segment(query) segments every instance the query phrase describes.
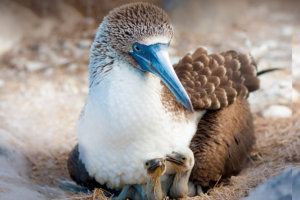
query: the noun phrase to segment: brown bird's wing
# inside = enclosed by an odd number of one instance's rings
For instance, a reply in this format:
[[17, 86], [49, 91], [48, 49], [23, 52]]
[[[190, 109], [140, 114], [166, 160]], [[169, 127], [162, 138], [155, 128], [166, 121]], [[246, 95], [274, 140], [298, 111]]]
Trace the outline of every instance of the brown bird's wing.
[[193, 54], [187, 54], [176, 64], [174, 66], [175, 71], [190, 97], [195, 110], [217, 110], [226, 107], [234, 102], [238, 97], [247, 98], [250, 92], [257, 90], [259, 87], [259, 80], [256, 75], [256, 68], [254, 60], [249, 55], [238, 53], [234, 51], [229, 51], [218, 54], [212, 54], [208, 55], [206, 50], [202, 48], [198, 48]]

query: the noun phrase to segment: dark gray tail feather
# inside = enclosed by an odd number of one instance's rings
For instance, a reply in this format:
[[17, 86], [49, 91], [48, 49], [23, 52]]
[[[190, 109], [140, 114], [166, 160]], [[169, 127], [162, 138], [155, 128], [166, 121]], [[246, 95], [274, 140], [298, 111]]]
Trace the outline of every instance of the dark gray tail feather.
[[270, 68], [272, 69], [267, 69], [257, 72], [257, 76], [263, 75], [263, 74], [275, 71], [283, 70], [280, 68]]
[[[257, 76], [263, 75], [263, 74], [271, 72], [276, 71], [282, 70], [282, 68], [270, 68], [272, 69], [267, 69], [257, 72]], [[252, 63], [255, 67], [257, 71], [258, 68], [256, 62], [254, 58], [250, 53], [249, 55], [252, 61]]]
[[79, 185], [75, 186], [77, 184], [66, 181], [61, 181], [59, 182], [62, 189], [63, 189], [75, 192], [82, 192], [91, 191], [95, 188], [99, 188], [103, 190], [105, 195], [109, 197], [109, 196], [113, 195], [116, 196], [121, 192], [113, 189], [109, 189], [106, 185], [102, 185], [97, 182], [94, 177], [90, 177], [86, 169], [84, 164], [79, 157], [79, 155], [78, 144], [77, 144], [70, 153], [68, 158], [67, 165], [70, 177]]

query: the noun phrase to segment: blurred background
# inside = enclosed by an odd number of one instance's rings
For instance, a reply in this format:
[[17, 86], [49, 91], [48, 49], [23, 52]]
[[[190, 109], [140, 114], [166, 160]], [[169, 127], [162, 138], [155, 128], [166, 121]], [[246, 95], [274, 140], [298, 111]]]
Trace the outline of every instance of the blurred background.
[[[0, 0], [0, 173], [0, 199], [57, 199], [76, 198], [89, 199], [92, 195], [77, 195], [61, 190], [56, 182], [58, 178], [69, 179], [66, 167], [66, 157], [77, 141], [76, 130], [77, 119], [84, 104], [88, 91], [88, 73], [89, 51], [97, 29], [103, 18], [110, 10], [125, 3], [138, 1], [118, 0]], [[246, 196], [260, 183], [288, 167], [299, 167], [300, 155], [299, 117], [300, 65], [300, 1], [296, 0], [209, 0], [148, 0], [161, 7], [169, 14], [175, 30], [175, 37], [171, 44], [170, 53], [174, 64], [181, 56], [202, 46], [215, 53], [232, 49], [251, 54], [257, 62], [258, 71], [270, 68], [281, 68], [282, 70], [261, 76], [261, 90], [250, 95], [250, 101], [256, 124], [257, 143], [251, 156], [252, 161], [245, 170], [228, 184], [220, 184], [206, 194], [200, 197], [204, 199], [240, 199]]]

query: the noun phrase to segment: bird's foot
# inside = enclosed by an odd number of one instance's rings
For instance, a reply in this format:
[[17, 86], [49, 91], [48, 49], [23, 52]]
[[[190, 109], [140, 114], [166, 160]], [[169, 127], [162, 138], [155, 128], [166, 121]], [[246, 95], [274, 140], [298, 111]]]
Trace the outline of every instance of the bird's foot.
[[116, 197], [113, 197], [112, 200], [125, 200], [129, 197], [128, 192], [128, 190], [133, 186], [129, 185], [125, 185], [122, 190], [120, 194]]
[[196, 195], [199, 195], [204, 194], [203, 190], [201, 186], [202, 185], [196, 185]]
[[202, 188], [201, 185], [197, 185], [193, 183], [190, 181], [188, 184], [188, 192], [187, 196], [191, 197], [200, 195], [204, 193]]
[[141, 185], [138, 185], [136, 184], [132, 186], [136, 189], [136, 190], [138, 193], [140, 199], [143, 199], [144, 194], [143, 196], [143, 190]]

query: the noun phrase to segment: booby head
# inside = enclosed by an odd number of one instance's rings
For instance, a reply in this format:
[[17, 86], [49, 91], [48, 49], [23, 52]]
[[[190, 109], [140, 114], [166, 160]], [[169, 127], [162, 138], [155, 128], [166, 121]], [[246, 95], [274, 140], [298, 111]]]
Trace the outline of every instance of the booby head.
[[163, 158], [154, 158], [156, 159], [147, 160], [144, 164], [144, 166], [147, 172], [147, 175], [151, 178], [158, 178], [164, 174], [166, 170], [166, 160]]
[[[144, 73], [152, 73], [159, 77], [163, 82], [171, 91], [178, 100], [180, 102], [189, 110], [193, 112], [193, 107], [190, 99], [186, 91], [182, 85], [175, 72], [169, 58], [168, 49], [173, 36], [173, 29], [166, 13], [160, 8], [148, 3], [131, 3], [112, 10], [103, 20], [96, 35], [95, 41], [91, 48], [90, 79], [94, 79], [99, 70], [98, 67], [100, 62], [102, 67], [110, 64], [117, 60], [121, 62], [127, 62], [129, 65], [138, 69]], [[93, 85], [93, 80], [90, 80], [90, 85]]]
[[194, 165], [194, 157], [193, 152], [189, 149], [185, 149], [187, 150], [182, 150], [177, 152], [173, 151], [171, 154], [167, 154], [166, 157], [166, 159], [171, 165], [175, 171], [177, 173], [181, 173], [192, 170], [192, 169]]

